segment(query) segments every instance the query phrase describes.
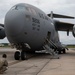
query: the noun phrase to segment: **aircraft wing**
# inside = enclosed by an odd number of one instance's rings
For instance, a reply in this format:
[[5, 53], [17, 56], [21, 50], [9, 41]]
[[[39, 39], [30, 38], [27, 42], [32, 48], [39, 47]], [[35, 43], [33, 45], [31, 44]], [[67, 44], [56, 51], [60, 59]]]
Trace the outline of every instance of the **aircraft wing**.
[[73, 29], [74, 24], [70, 23], [63, 22], [59, 21], [55, 21], [55, 27], [57, 31], [72, 31]]
[[[73, 36], [75, 37], [75, 25], [71, 23], [69, 23], [58, 21], [54, 20], [54, 24], [57, 31], [67, 31], [67, 35], [69, 35], [69, 31], [72, 31]], [[53, 13], [53, 12], [52, 10], [50, 14], [46, 14], [50, 17], [52, 18], [50, 19], [57, 18], [62, 18], [75, 19], [75, 17], [69, 16], [58, 14]]]
[[67, 37], [69, 35], [69, 31], [72, 31], [73, 36], [75, 37], [75, 25], [71, 23], [62, 22], [58, 21], [55, 21], [54, 24], [57, 31], [67, 31]]
[[[61, 31], [73, 31], [73, 28], [75, 28], [74, 25], [74, 24], [63, 22], [55, 20], [54, 19], [54, 23], [56, 30]], [[53, 13], [53, 12], [52, 10], [50, 14], [46, 14], [53, 19], [54, 18], [65, 18], [68, 19], [66, 18], [71, 19], [75, 19], [75, 17], [69, 16], [58, 14]], [[74, 30], [75, 30], [75, 29], [74, 29]]]
[[52, 13], [47, 14], [49, 17], [54, 18], [64, 18], [67, 19], [65, 18], [71, 19], [75, 19], [75, 17], [69, 16], [58, 14], [53, 13], [53, 11], [50, 12]]

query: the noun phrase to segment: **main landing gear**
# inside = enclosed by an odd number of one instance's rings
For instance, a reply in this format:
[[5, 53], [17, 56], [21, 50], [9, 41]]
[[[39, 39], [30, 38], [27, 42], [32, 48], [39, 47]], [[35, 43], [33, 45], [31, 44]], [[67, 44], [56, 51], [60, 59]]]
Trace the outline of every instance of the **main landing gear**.
[[59, 54], [63, 53], [64, 55], [66, 52], [66, 50], [64, 48], [63, 50], [59, 50], [58, 53]]
[[20, 60], [21, 57], [21, 60], [26, 60], [27, 58], [26, 52], [24, 51], [18, 52], [20, 51], [16, 51], [14, 55], [15, 60]]

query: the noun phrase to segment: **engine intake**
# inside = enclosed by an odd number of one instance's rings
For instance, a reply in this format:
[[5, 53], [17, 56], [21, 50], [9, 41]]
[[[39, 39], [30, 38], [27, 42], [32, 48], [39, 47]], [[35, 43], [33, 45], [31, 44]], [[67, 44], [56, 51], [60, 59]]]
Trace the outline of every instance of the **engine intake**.
[[5, 36], [5, 31], [3, 26], [0, 25], [0, 39], [4, 39], [6, 35]]

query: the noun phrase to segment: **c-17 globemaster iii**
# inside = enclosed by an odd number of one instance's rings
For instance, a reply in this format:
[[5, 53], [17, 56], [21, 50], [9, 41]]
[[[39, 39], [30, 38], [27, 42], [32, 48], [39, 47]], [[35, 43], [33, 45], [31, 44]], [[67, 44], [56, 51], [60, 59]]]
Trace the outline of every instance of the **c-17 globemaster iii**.
[[27, 56], [26, 55], [27, 52], [33, 52], [42, 50], [46, 49], [45, 50], [52, 55], [56, 55], [58, 51], [58, 53], [64, 52], [63, 53], [67, 52], [65, 50], [66, 46], [65, 48], [60, 42], [59, 38], [58, 31], [67, 31], [67, 35], [69, 35], [69, 31], [72, 31], [74, 38], [75, 36], [75, 28], [74, 24], [62, 22], [57, 20], [52, 19], [55, 18], [67, 18], [74, 19], [74, 17], [62, 15], [56, 14], [55, 15], [52, 11], [50, 14], [46, 14], [42, 11], [36, 7], [29, 4], [23, 3], [19, 3], [21, 4], [18, 4], [12, 7], [7, 13], [5, 17], [5, 21], [4, 24], [0, 24], [0, 39], [2, 39], [6, 36], [10, 43], [12, 45], [18, 49], [19, 50], [21, 51], [16, 51], [14, 55], [14, 58], [17, 60], [19, 60], [21, 56], [22, 61], [23, 60], [25, 60]]

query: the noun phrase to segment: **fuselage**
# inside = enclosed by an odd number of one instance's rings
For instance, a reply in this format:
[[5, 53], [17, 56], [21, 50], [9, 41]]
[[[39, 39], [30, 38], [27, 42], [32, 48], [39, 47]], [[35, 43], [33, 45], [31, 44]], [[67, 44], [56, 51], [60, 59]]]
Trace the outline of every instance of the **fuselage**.
[[21, 4], [18, 4], [12, 7], [8, 12], [5, 17], [5, 32], [8, 39], [10, 43], [19, 44], [23, 43], [27, 43], [31, 48], [33, 50], [39, 50], [44, 44], [46, 38], [49, 37], [47, 38], [53, 41], [53, 42], [57, 42], [59, 41], [58, 34], [58, 33], [55, 29], [54, 23], [53, 23], [52, 19], [47, 16], [44, 12], [37, 8], [31, 5], [23, 3], [19, 3]]

